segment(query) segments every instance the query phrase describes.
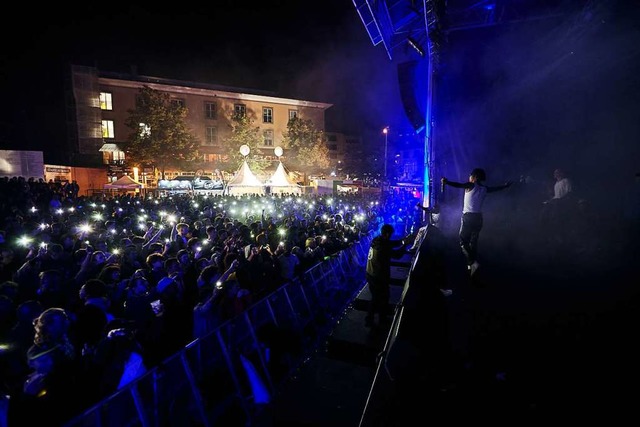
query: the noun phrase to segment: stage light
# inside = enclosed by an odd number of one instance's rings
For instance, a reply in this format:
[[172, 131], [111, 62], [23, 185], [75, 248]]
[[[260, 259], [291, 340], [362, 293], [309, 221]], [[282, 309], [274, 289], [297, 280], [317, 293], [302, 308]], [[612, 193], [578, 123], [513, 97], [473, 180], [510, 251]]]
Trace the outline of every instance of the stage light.
[[407, 41], [412, 48], [422, 57], [426, 56], [424, 51], [420, 46], [418, 42], [411, 37], [409, 37], [408, 36]]

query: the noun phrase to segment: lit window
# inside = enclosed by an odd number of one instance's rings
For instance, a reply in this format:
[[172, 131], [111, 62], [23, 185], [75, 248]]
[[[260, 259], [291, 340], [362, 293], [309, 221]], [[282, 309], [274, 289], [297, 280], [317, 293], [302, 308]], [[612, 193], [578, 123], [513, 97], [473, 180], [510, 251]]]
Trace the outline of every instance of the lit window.
[[235, 104], [234, 106], [234, 110], [235, 114], [241, 116], [245, 116], [246, 114], [246, 105], [242, 104]]
[[266, 123], [273, 123], [273, 108], [269, 107], [263, 107], [263, 122]]
[[273, 130], [266, 130], [263, 132], [264, 144], [266, 146], [273, 146], [273, 134], [274, 136]]
[[205, 128], [205, 145], [217, 145], [218, 141], [217, 134], [217, 127], [213, 127], [209, 126]]
[[298, 111], [296, 110], [289, 110], [289, 120], [293, 119], [298, 117]]
[[104, 138], [111, 139], [115, 138], [114, 127], [114, 122], [111, 120], [102, 120], [102, 137]]
[[112, 152], [112, 160], [115, 161], [124, 161], [125, 159], [125, 153], [122, 151], [117, 150], [117, 151]]
[[100, 106], [101, 110], [111, 110], [113, 109], [112, 102], [112, 93], [102, 92], [100, 94]]
[[208, 119], [215, 119], [216, 117], [216, 104], [213, 102], [205, 102], [204, 104], [205, 118]]

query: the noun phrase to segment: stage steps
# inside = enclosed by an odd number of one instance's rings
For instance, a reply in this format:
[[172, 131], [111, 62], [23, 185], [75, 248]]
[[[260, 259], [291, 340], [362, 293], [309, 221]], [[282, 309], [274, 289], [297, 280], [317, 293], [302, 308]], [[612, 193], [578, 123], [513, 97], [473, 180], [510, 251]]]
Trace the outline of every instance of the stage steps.
[[378, 355], [383, 349], [388, 335], [396, 305], [400, 302], [411, 260], [411, 253], [401, 259], [392, 261], [392, 280], [390, 288], [390, 314], [388, 321], [377, 327], [370, 328], [365, 325], [365, 318], [371, 294], [366, 283], [347, 307], [322, 346], [318, 350], [287, 382], [266, 413], [253, 425], [261, 427], [287, 426], [292, 427], [350, 427], [357, 426], [364, 410], [369, 392], [374, 380]]

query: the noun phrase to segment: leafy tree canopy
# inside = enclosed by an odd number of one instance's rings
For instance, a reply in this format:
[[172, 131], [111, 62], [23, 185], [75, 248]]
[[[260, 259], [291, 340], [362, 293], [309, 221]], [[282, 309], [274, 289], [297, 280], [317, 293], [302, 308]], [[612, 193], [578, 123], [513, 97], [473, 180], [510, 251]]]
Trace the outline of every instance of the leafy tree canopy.
[[184, 168], [187, 162], [193, 161], [198, 158], [199, 141], [189, 132], [185, 123], [187, 109], [180, 104], [172, 102], [169, 94], [144, 86], [138, 93], [135, 109], [128, 110], [129, 115], [125, 123], [132, 131], [122, 147], [128, 160], [134, 164], [149, 164], [163, 171], [168, 167]]
[[232, 112], [230, 121], [231, 133], [229, 137], [222, 141], [225, 151], [229, 158], [229, 167], [236, 171], [242, 163], [243, 157], [239, 149], [243, 145], [247, 145], [250, 149], [250, 153], [246, 158], [248, 165], [254, 173], [258, 173], [262, 172], [272, 163], [264, 158], [262, 151], [259, 147], [265, 143], [259, 127], [253, 125], [254, 121], [249, 115]]
[[330, 167], [329, 151], [326, 145], [324, 132], [317, 129], [312, 121], [296, 117], [289, 120], [286, 131], [284, 135], [284, 142], [287, 149], [287, 157], [290, 168], [308, 171], [312, 168], [326, 170]]

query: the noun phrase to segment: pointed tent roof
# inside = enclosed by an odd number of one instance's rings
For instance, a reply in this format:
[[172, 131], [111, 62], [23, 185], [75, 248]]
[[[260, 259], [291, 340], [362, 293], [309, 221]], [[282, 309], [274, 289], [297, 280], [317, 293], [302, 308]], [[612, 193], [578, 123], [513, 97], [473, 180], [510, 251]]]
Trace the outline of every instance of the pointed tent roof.
[[227, 186], [239, 186], [262, 187], [263, 185], [253, 173], [250, 169], [245, 159], [242, 166], [234, 176], [228, 183]]
[[105, 184], [103, 187], [106, 189], [131, 189], [142, 188], [143, 184], [135, 180], [127, 175], [125, 175], [113, 182]]
[[287, 174], [281, 161], [280, 161], [276, 170], [273, 174], [268, 182], [272, 186], [293, 186], [298, 187], [298, 184], [289, 178], [288, 174]]

